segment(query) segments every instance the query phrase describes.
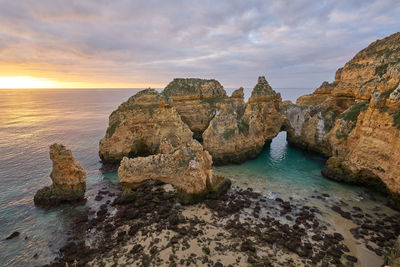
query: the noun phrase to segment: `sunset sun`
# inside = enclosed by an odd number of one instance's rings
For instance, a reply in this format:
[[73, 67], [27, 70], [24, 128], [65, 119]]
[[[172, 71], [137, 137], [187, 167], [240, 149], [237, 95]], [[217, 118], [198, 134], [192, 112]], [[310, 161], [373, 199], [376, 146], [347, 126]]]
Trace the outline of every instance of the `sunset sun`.
[[0, 88], [4, 88], [3, 89], [7, 88], [11, 89], [24, 88], [54, 88], [59, 87], [60, 84], [49, 79], [45, 78], [37, 78], [26, 76], [16, 76], [14, 77], [0, 77]]

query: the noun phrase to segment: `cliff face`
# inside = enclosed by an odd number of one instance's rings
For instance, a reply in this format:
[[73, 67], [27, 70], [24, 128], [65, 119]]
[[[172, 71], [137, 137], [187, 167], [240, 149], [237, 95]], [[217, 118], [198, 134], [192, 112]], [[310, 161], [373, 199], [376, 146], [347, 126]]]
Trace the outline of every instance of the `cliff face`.
[[192, 137], [192, 133], [187, 125], [182, 122], [181, 118], [175, 109], [166, 98], [153, 89], [148, 89], [137, 93], [122, 104], [109, 116], [109, 125], [107, 129], [105, 137], [100, 141], [99, 148], [99, 155], [103, 162], [117, 163], [125, 156], [133, 157], [138, 156], [157, 154], [162, 140], [166, 140], [175, 147], [185, 144], [191, 141]]
[[284, 102], [280, 108], [284, 118], [283, 129], [287, 131], [287, 139], [291, 144], [306, 150], [314, 151], [326, 155], [330, 155], [331, 153], [329, 144], [326, 138], [326, 134], [330, 131], [333, 126], [336, 117], [335, 113], [320, 106], [304, 106], [293, 104], [290, 102]]
[[322, 172], [326, 177], [338, 180], [369, 185], [389, 191], [395, 199], [400, 200], [400, 175], [399, 171], [400, 161], [399, 131], [400, 117], [400, 32], [386, 38], [376, 41], [360, 52], [342, 68], [338, 70], [333, 83], [324, 82], [313, 94], [300, 97], [295, 104], [283, 103], [282, 108], [289, 141], [299, 146], [331, 156]]
[[400, 201], [400, 107], [399, 95], [400, 87], [397, 87], [393, 90], [382, 93], [376, 92], [370, 101], [362, 102], [353, 106], [348, 110], [339, 116], [332, 131], [327, 136], [333, 151], [332, 155], [322, 173], [327, 177], [350, 182], [363, 183], [369, 185], [379, 186], [383, 190], [388, 190], [396, 200]]
[[202, 138], [202, 134], [208, 126], [210, 122], [215, 115], [218, 109], [218, 105], [225, 102], [228, 98], [225, 91], [220, 83], [215, 80], [210, 80], [189, 78], [187, 79], [178, 78], [170, 82], [163, 91], [162, 94], [172, 100], [172, 106], [175, 107], [182, 119], [189, 127], [194, 134], [195, 138], [200, 140]]
[[50, 206], [56, 206], [63, 202], [69, 202], [83, 200], [84, 198], [86, 183], [86, 172], [78, 161], [76, 161], [72, 154], [71, 150], [66, 149], [66, 147], [60, 144], [54, 144], [50, 146], [50, 156], [53, 166], [50, 176], [52, 182], [52, 186], [47, 186], [37, 191], [34, 197], [34, 201], [36, 205], [49, 207]]
[[[264, 77], [260, 77], [257, 84], [254, 88], [251, 96], [247, 104], [243, 108], [243, 105], [225, 105], [214, 118], [207, 129], [203, 134], [204, 146], [206, 150], [210, 152], [216, 164], [234, 163], [238, 163], [254, 157], [258, 156], [266, 141], [270, 140], [278, 134], [281, 128], [283, 119], [279, 111], [279, 105], [281, 102], [281, 97], [269, 85]], [[242, 95], [239, 91], [233, 93], [232, 98], [237, 95]]]
[[[325, 82], [312, 94], [300, 97], [296, 102], [296, 106], [287, 106], [285, 115], [288, 128], [293, 128], [297, 124], [298, 120], [304, 121], [302, 131], [298, 131], [296, 135], [289, 134], [288, 138], [291, 143], [330, 156], [332, 152], [326, 136], [330, 131], [333, 126], [337, 116], [355, 104], [370, 100], [375, 91], [384, 92], [392, 89], [396, 87], [398, 83], [398, 68], [400, 52], [400, 32], [393, 35], [373, 43], [361, 51], [351, 60], [336, 72], [335, 81], [331, 83]], [[292, 114], [295, 108], [302, 111], [299, 119], [293, 120]]]

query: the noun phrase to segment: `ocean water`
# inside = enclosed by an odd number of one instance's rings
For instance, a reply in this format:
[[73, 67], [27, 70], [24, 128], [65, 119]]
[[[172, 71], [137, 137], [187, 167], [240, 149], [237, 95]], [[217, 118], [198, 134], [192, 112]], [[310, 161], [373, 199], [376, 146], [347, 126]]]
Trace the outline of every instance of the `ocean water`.
[[[139, 89], [89, 89], [85, 90], [49, 89], [33, 90], [0, 90], [0, 241], [15, 231], [19, 231], [22, 235], [11, 240], [0, 242], [0, 266], [29, 266], [49, 263], [65, 240], [69, 224], [75, 212], [83, 207], [74, 208], [66, 205], [47, 211], [34, 207], [33, 196], [38, 189], [51, 184], [49, 176], [51, 165], [48, 153], [48, 146], [55, 142], [62, 143], [72, 150], [74, 156], [87, 170], [87, 206], [96, 205], [94, 198], [99, 188], [117, 183], [116, 173], [103, 173], [99, 170], [101, 166], [98, 155], [98, 142], [104, 136], [108, 121], [109, 114]], [[320, 173], [325, 160], [317, 155], [307, 154], [288, 145], [286, 141], [286, 133], [282, 132], [270, 144], [266, 146], [258, 158], [239, 165], [232, 165], [214, 168], [214, 171], [231, 179], [235, 186], [252, 187], [272, 198], [279, 197], [286, 199], [290, 197], [307, 201], [322, 208], [326, 208], [326, 204], [310, 197], [317, 191], [331, 194], [330, 202], [343, 201], [372, 210], [378, 206], [387, 215], [395, 212], [383, 205], [385, 198], [364, 188], [337, 183], [323, 178]], [[361, 246], [351, 243], [351, 237], [346, 234], [350, 226], [336, 215], [327, 211], [325, 218], [335, 229], [341, 231], [350, 241], [349, 247], [363, 257], [367, 265], [382, 264], [381, 259]], [[299, 96], [313, 91], [310, 89], [277, 89], [285, 100], [294, 101]], [[251, 89], [246, 89], [245, 94], [248, 99]], [[234, 89], [227, 89], [229, 95]]]

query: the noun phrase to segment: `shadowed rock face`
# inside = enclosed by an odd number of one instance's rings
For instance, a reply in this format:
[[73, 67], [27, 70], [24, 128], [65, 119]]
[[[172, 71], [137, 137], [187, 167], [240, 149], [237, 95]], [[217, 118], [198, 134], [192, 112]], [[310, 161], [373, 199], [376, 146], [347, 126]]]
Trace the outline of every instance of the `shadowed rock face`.
[[[283, 120], [279, 110], [279, 105], [281, 101], [281, 97], [270, 86], [264, 77], [259, 77], [257, 85], [254, 88], [248, 103], [243, 106], [237, 106], [230, 104], [220, 107], [219, 113], [214, 117], [206, 131], [203, 133], [204, 147], [212, 155], [214, 163], [218, 164], [235, 163], [239, 163], [258, 156], [265, 143], [270, 140], [278, 134], [281, 128]], [[240, 89], [232, 94], [232, 98], [237, 95], [243, 95]]]
[[35, 194], [34, 200], [35, 204], [43, 206], [56, 206], [63, 202], [70, 202], [84, 199], [86, 180], [86, 173], [81, 165], [72, 155], [71, 150], [66, 149], [66, 147], [60, 144], [54, 144], [50, 146], [50, 157], [53, 163], [53, 168], [50, 177], [52, 181], [52, 185], [41, 189]]
[[122, 104], [109, 116], [109, 125], [107, 129], [105, 137], [100, 141], [99, 148], [99, 155], [104, 163], [118, 163], [125, 156], [133, 157], [138, 156], [157, 154], [162, 140], [166, 139], [172, 146], [177, 147], [192, 141], [192, 133], [186, 124], [182, 122], [181, 118], [173, 106], [171, 106], [167, 98], [151, 88], [137, 93]]
[[208, 126], [210, 121], [215, 115], [218, 109], [218, 106], [229, 100], [221, 84], [215, 80], [198, 79], [190, 78], [186, 79], [178, 78], [170, 82], [163, 91], [162, 94], [172, 100], [171, 103], [173, 107], [175, 107], [182, 119], [189, 127], [192, 132], [193, 132], [196, 139], [201, 140], [202, 134]]
[[192, 200], [200, 197], [212, 191], [217, 191], [221, 187], [226, 187], [228, 181], [221, 177], [214, 176], [211, 169], [212, 163], [211, 155], [203, 149], [202, 145], [197, 140], [193, 140], [186, 145], [175, 149], [167, 142], [163, 143], [161, 154], [154, 155], [146, 157], [139, 157], [130, 159], [126, 157], [122, 159], [118, 172], [118, 176], [121, 184], [125, 190], [135, 189], [142, 183], [147, 180], [156, 180], [174, 185], [180, 194], [186, 202], [192, 202]]

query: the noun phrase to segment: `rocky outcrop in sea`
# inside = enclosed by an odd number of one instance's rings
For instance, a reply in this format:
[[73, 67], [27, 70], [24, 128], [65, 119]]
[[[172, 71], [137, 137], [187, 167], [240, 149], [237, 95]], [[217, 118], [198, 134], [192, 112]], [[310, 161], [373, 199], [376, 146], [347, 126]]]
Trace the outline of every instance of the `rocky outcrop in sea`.
[[50, 176], [52, 182], [52, 186], [47, 186], [37, 191], [34, 197], [34, 201], [35, 205], [46, 207], [53, 207], [65, 202], [78, 202], [84, 200], [84, 197], [86, 185], [86, 172], [78, 161], [72, 156], [72, 152], [63, 145], [56, 143], [50, 146], [50, 159], [52, 160], [53, 166]]
[[[204, 145], [205, 149], [209, 151], [213, 158], [213, 160], [216, 164], [239, 163], [258, 156], [267, 141], [271, 141], [280, 131], [283, 119], [279, 111], [279, 106], [281, 102], [281, 97], [271, 87], [263, 76], [259, 77], [257, 85], [253, 89], [252, 94], [248, 102], [244, 105], [239, 105], [227, 104], [220, 109], [218, 114], [211, 121], [209, 126], [203, 134]], [[242, 96], [240, 91], [235, 91], [232, 96], [233, 99], [236, 95]]]

